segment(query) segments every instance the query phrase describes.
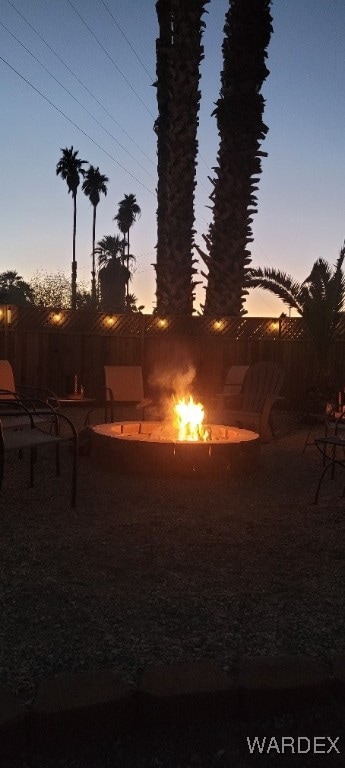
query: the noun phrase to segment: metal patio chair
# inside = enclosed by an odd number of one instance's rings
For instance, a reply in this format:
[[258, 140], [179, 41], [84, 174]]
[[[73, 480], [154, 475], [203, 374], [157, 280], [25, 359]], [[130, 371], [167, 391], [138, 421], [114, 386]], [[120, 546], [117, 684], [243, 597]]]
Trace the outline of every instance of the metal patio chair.
[[[12, 451], [18, 452], [22, 457], [28, 449], [30, 456], [30, 475], [29, 484], [32, 488], [34, 484], [34, 471], [38, 453], [44, 448], [54, 446], [56, 476], [60, 476], [60, 446], [64, 444], [71, 447], [72, 471], [71, 506], [76, 507], [77, 479], [78, 437], [77, 432], [72, 422], [63, 414], [51, 409], [49, 423], [46, 419], [46, 425], [49, 431], [43, 430], [44, 422], [37, 423], [40, 415], [39, 406], [34, 413], [24, 405], [23, 401], [17, 399], [12, 402], [10, 411], [0, 406], [0, 491], [2, 487], [6, 454]], [[65, 435], [60, 432], [60, 420], [66, 425], [68, 431]]]
[[13, 414], [18, 427], [20, 418], [27, 424], [27, 418], [24, 413], [19, 410], [16, 405], [19, 401], [32, 413], [35, 414], [35, 418], [38, 422], [51, 421], [53, 415], [55, 410], [59, 404], [58, 398], [52, 390], [41, 387], [34, 387], [20, 385], [16, 385], [11, 364], [8, 360], [0, 360], [0, 415], [5, 414], [7, 419], [6, 423], [9, 424], [10, 412], [12, 406]]

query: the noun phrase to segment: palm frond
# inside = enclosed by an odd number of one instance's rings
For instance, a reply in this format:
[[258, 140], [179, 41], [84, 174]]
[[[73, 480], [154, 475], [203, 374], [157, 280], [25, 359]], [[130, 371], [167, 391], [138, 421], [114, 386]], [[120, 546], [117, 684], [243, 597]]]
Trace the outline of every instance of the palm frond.
[[294, 280], [291, 275], [279, 270], [272, 268], [250, 268], [246, 274], [245, 286], [248, 288], [262, 288], [271, 292], [279, 298], [290, 307], [295, 309], [299, 314], [303, 315], [303, 307], [300, 299], [301, 287], [300, 283]]

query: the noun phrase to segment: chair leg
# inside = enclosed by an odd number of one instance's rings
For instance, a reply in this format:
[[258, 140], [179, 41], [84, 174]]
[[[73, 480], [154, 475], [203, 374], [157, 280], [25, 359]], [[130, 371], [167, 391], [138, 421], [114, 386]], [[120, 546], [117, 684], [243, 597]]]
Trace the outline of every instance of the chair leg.
[[3, 479], [4, 471], [4, 458], [5, 458], [4, 454], [4, 450], [2, 441], [1, 439], [0, 446], [0, 491], [2, 488]]
[[314, 441], [310, 441], [309, 439], [312, 431], [312, 428], [310, 428], [307, 434], [304, 445], [302, 451], [303, 455], [305, 453], [306, 449], [309, 445], [314, 445]]
[[56, 472], [56, 476], [59, 477], [61, 473], [60, 457], [59, 444], [56, 444], [55, 451], [55, 458]]
[[72, 452], [72, 491], [71, 504], [74, 509], [76, 507], [77, 489], [77, 472], [78, 450], [78, 436], [76, 435], [73, 441]]
[[333, 466], [330, 462], [327, 466], [325, 466], [320, 477], [317, 488], [314, 501], [314, 505], [318, 503], [319, 494], [322, 483], [326, 473]]
[[332, 465], [332, 470], [331, 477], [333, 481], [335, 475], [336, 451], [336, 445], [334, 445], [332, 451], [332, 457], [331, 461]]
[[33, 448], [30, 448], [30, 475], [29, 486], [32, 487], [34, 486], [34, 469], [37, 458], [37, 451], [35, 447], [31, 447]]
[[[322, 483], [327, 472], [331, 469], [331, 479], [334, 479], [335, 469], [336, 464], [340, 465], [345, 470], [345, 464], [341, 461], [336, 459], [336, 451], [335, 453], [336, 446], [334, 446], [332, 452], [332, 458], [333, 459], [329, 458], [329, 463], [324, 467], [318, 483], [314, 501], [314, 504], [317, 504]], [[345, 486], [344, 490], [342, 495], [345, 495]]]

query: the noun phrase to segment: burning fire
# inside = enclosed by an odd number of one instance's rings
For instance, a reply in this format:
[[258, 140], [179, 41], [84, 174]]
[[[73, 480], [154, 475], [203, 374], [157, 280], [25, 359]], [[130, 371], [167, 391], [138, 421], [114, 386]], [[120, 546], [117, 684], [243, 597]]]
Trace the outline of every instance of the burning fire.
[[190, 441], [207, 440], [208, 436], [208, 432], [203, 425], [204, 415], [204, 409], [202, 403], [195, 403], [191, 394], [188, 399], [185, 397], [176, 402], [173, 407], [174, 415], [174, 424], [178, 433], [177, 439], [180, 441]]

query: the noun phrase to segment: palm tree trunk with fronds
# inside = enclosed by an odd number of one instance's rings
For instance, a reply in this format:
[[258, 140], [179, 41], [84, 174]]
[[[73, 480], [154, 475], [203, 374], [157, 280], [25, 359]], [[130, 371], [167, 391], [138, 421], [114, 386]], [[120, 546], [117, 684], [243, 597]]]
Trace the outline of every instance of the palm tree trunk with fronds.
[[73, 245], [72, 264], [71, 287], [71, 306], [74, 311], [76, 308], [76, 302], [77, 280], [77, 273], [76, 250], [76, 219], [77, 215], [76, 198], [76, 194], [74, 194], [73, 197], [74, 210], [73, 213]]
[[129, 229], [128, 227], [127, 234], [127, 247], [126, 264], [128, 275], [128, 277], [126, 283], [126, 298], [129, 294], [129, 285], [130, 271], [129, 267], [130, 263], [130, 254], [129, 233]]
[[94, 204], [93, 209], [93, 219], [92, 242], [92, 269], [91, 292], [91, 297], [95, 307], [97, 303], [96, 280], [95, 257], [95, 242], [96, 220], [96, 207]]
[[157, 192], [158, 205], [157, 214], [157, 237], [158, 241], [157, 252], [157, 304], [162, 302], [163, 276], [163, 265], [167, 262], [168, 254], [167, 246], [169, 233], [169, 223], [167, 214], [168, 204], [168, 172], [169, 144], [168, 140], [169, 132], [169, 82], [171, 81], [170, 68], [172, 42], [171, 31], [171, 10], [170, 3], [165, 0], [157, 0], [156, 9], [159, 27], [159, 37], [156, 42], [156, 66], [157, 80], [155, 84], [157, 91], [158, 117], [154, 126], [157, 137], [157, 169], [158, 173]]
[[208, 0], [158, 0], [156, 5], [160, 34], [157, 44], [157, 98], [159, 115], [155, 125], [157, 136], [158, 164], [158, 207], [157, 211], [158, 233], [156, 274], [157, 278], [157, 311], [175, 314], [191, 314], [193, 310], [194, 287], [198, 284], [194, 280], [195, 271], [193, 256], [194, 234], [194, 198], [196, 165], [198, 116], [200, 97], [198, 86], [200, 77], [200, 63], [203, 57], [203, 49], [201, 45], [202, 29], [202, 17]]
[[269, 73], [265, 63], [266, 53], [272, 30], [270, 10], [270, 0], [230, 0], [230, 7], [227, 13], [224, 30], [222, 83], [220, 96], [215, 109], [220, 140], [214, 189], [210, 197], [213, 203], [213, 219], [207, 240], [209, 252], [205, 260], [208, 270], [204, 313], [212, 316], [244, 314], [243, 306], [247, 292], [245, 288], [245, 276], [250, 260], [250, 251], [247, 246], [252, 240], [252, 216], [257, 210], [256, 190], [261, 167], [261, 157], [267, 155], [258, 149], [268, 130], [262, 119], [264, 104], [260, 91], [262, 84]]

